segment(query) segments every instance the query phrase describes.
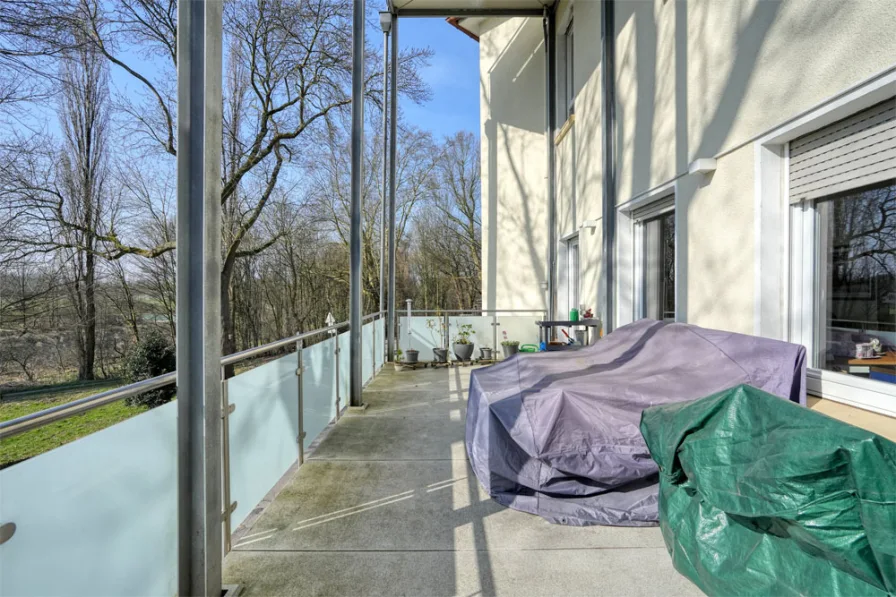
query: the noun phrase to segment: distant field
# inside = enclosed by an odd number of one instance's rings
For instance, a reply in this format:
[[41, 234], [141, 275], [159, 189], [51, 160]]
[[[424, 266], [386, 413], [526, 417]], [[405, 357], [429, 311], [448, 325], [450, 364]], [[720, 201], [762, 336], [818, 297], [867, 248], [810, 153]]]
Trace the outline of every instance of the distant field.
[[[134, 416], [145, 411], [145, 407], [127, 406], [123, 400], [79, 415], [0, 441], [0, 469], [55, 448]], [[103, 384], [92, 384], [83, 388], [72, 384], [62, 384], [58, 387], [46, 387], [37, 392], [30, 392], [19, 395], [3, 396], [0, 400], [0, 421], [6, 421], [51, 407], [66, 403], [120, 386], [124, 382], [113, 381]]]

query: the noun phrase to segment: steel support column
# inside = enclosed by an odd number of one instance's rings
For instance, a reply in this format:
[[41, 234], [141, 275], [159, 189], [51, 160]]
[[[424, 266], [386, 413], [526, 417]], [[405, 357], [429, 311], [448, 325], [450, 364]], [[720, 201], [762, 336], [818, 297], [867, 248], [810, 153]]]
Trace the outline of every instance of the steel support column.
[[386, 249], [389, 188], [388, 187], [388, 156], [389, 146], [388, 141], [389, 137], [388, 133], [389, 79], [389, 37], [391, 26], [391, 15], [387, 13], [380, 13], [380, 18], [383, 29], [383, 107], [382, 130], [383, 142], [382, 165], [382, 199], [381, 234], [379, 284], [379, 294], [378, 311], [382, 312], [384, 308], [385, 294], [385, 278], [386, 270], [385, 265]]
[[396, 344], [396, 298], [395, 294], [396, 258], [396, 233], [395, 229], [396, 219], [397, 125], [397, 100], [398, 36], [398, 18], [393, 15], [392, 19], [391, 62], [390, 75], [391, 79], [390, 94], [391, 98], [390, 107], [389, 166], [390, 175], [389, 184], [389, 276], [387, 328], [388, 344], [388, 357], [390, 361], [394, 360], [394, 352]]
[[364, 61], [365, 39], [365, 0], [354, 0], [353, 12], [352, 63], [352, 111], [351, 156], [351, 201], [350, 234], [350, 391], [349, 402], [350, 406], [361, 406], [363, 381], [362, 372], [362, 301], [361, 274], [361, 205], [363, 193], [364, 107]]
[[215, 0], [195, 0], [178, 3], [177, 129], [178, 141], [177, 166], [177, 294], [178, 490], [178, 595], [219, 597], [221, 593], [223, 499], [222, 494], [221, 326], [220, 291], [221, 255], [220, 222], [222, 119], [222, 2]]
[[554, 141], [556, 125], [556, 72], [555, 7], [544, 7], [543, 23], [545, 42], [545, 105], [546, 111], [545, 126], [546, 148], [546, 185], [548, 224], [548, 242], [546, 262], [547, 272], [547, 292], [546, 303], [549, 320], [555, 320], [556, 290], [556, 203], [555, 180], [555, 145]]
[[615, 276], [616, 168], [615, 142], [616, 120], [615, 65], [615, 33], [614, 0], [604, 0], [601, 20], [602, 46], [602, 144], [603, 166], [602, 204], [603, 250], [604, 270], [603, 325], [605, 333], [612, 331], [615, 326], [614, 308]]

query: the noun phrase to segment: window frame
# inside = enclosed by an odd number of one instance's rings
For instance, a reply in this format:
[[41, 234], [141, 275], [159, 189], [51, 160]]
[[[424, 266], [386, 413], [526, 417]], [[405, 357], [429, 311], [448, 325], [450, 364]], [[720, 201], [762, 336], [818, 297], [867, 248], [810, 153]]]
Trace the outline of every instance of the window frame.
[[[814, 306], [816, 282], [815, 229], [818, 224], [813, 199], [791, 204], [789, 184], [789, 145], [791, 141], [896, 96], [896, 65], [858, 83], [756, 136], [751, 142], [754, 148], [754, 225], [755, 237], [754, 334], [805, 345], [809, 356], [815, 354]], [[812, 395], [896, 418], [896, 402], [893, 398], [892, 384], [807, 366], [807, 393]]]
[[[647, 205], [632, 211], [630, 215], [633, 228], [633, 284], [634, 290], [633, 313], [633, 319], [638, 320], [647, 317], [647, 273], [645, 264], [647, 256], [646, 245], [646, 225], [651, 222], [659, 220], [673, 213], [673, 224], [677, 224], [675, 216], [675, 194], [666, 194], [657, 197]], [[674, 239], [675, 253], [673, 261], [676, 272], [676, 287], [678, 283], [678, 233], [676, 225]], [[679, 300], [676, 288], [673, 320], [678, 321]], [[663, 238], [660, 237], [660, 246]]]
[[555, 88], [557, 117], [558, 121], [564, 124], [575, 114], [575, 78], [574, 26], [574, 16], [571, 11], [569, 17], [561, 33], [557, 33], [555, 41], [557, 46], [555, 67], [558, 79]]

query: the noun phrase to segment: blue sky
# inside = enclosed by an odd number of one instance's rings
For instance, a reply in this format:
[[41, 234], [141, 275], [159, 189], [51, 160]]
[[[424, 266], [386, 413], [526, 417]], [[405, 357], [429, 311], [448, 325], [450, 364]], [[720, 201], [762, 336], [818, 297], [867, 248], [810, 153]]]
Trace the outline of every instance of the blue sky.
[[419, 47], [429, 47], [435, 52], [430, 65], [421, 75], [433, 90], [433, 99], [422, 107], [407, 100], [401, 101], [400, 106], [408, 120], [421, 128], [431, 130], [436, 137], [448, 135], [460, 130], [467, 130], [479, 136], [479, 44], [447, 23], [444, 18], [410, 18], [400, 21], [399, 44], [402, 48], [414, 46]]

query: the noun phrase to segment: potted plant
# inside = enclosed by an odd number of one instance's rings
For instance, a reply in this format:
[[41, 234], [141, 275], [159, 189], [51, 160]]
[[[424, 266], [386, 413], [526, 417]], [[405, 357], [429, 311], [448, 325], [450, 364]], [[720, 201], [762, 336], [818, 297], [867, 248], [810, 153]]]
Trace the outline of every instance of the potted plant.
[[433, 347], [433, 360], [437, 363], [446, 363], [448, 359], [448, 350], [442, 345], [445, 341], [445, 323], [440, 317], [438, 325], [434, 319], [427, 319], [427, 327], [434, 332], [439, 328], [439, 347]]
[[417, 363], [418, 359], [419, 351], [410, 348], [406, 351], [406, 355], [405, 362], [408, 363]]
[[402, 365], [403, 353], [400, 348], [396, 348], [394, 355], [395, 356], [394, 365], [395, 371], [402, 371], [404, 368], [403, 363]]
[[473, 324], [460, 324], [458, 327], [458, 332], [454, 342], [453, 349], [457, 358], [462, 361], [470, 361], [474, 350], [474, 346], [469, 337], [474, 334], [473, 328]]
[[519, 352], [519, 341], [510, 340], [508, 339], [506, 331], [503, 331], [503, 337], [502, 346], [504, 357], [507, 358]]

